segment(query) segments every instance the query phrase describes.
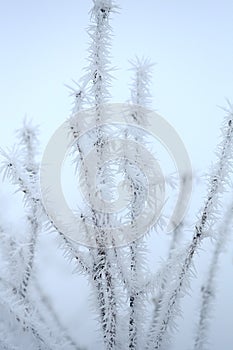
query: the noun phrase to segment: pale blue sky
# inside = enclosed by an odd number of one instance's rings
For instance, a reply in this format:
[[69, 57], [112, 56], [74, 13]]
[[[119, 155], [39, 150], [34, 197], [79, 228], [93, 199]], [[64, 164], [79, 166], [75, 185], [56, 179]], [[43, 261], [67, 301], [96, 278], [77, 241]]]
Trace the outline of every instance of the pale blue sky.
[[[229, 98], [233, 103], [233, 2], [225, 0], [220, 1], [202, 0], [146, 0], [142, 1], [128, 0], [120, 0], [121, 14], [115, 16], [112, 24], [115, 36], [113, 42], [113, 65], [119, 68], [115, 75], [120, 79], [114, 82], [113, 93], [113, 102], [123, 102], [129, 98], [127, 87], [130, 75], [128, 60], [136, 54], [148, 56], [157, 64], [154, 69], [154, 83], [151, 89], [155, 98], [153, 107], [175, 127], [184, 141], [195, 168], [204, 170], [211, 161], [219, 133], [219, 127], [224, 114], [216, 105], [225, 105], [225, 98]], [[0, 68], [0, 115], [1, 119], [0, 146], [10, 145], [13, 140], [13, 131], [20, 126], [20, 122], [26, 113], [41, 125], [43, 144], [68, 115], [71, 103], [65, 83], [70, 84], [72, 78], [78, 81], [85, 63], [86, 49], [88, 45], [88, 38], [85, 29], [88, 25], [88, 12], [92, 2], [88, 0], [0, 0], [0, 41], [1, 45]], [[226, 341], [223, 350], [230, 350], [233, 340], [229, 323], [225, 322], [223, 333]], [[225, 258], [226, 265], [231, 263], [230, 269], [221, 273], [222, 284], [227, 279], [232, 278], [233, 268], [229, 256]], [[233, 313], [232, 303], [229, 308], [225, 302], [218, 306], [226, 313], [229, 309]], [[223, 298], [229, 295], [229, 283], [221, 294]], [[216, 329], [222, 324], [220, 319], [215, 325]], [[212, 332], [216, 343], [218, 336]], [[226, 317], [219, 312], [219, 318]], [[221, 345], [217, 343], [215, 350]]]
[[[128, 98], [127, 84], [129, 79], [128, 60], [135, 54], [149, 56], [156, 64], [154, 71], [154, 84], [151, 89], [154, 96], [154, 107], [174, 125], [182, 137], [193, 159], [197, 164], [199, 159], [208, 161], [215, 144], [222, 113], [215, 105], [225, 105], [224, 97], [233, 98], [233, 3], [229, 1], [165, 1], [160, 0], [130, 1], [120, 1], [121, 14], [114, 17], [113, 26], [115, 37], [113, 43], [113, 65], [119, 66], [119, 70], [116, 74], [120, 79], [114, 83], [113, 93], [114, 101], [123, 101]], [[42, 124], [43, 133], [49, 135], [68, 115], [71, 101], [63, 84], [70, 83], [72, 78], [78, 80], [82, 72], [88, 39], [85, 30], [88, 24], [88, 11], [91, 5], [91, 0], [47, 1], [12, 0], [4, 1], [0, 0], [0, 40], [1, 44], [0, 87], [1, 104], [0, 113], [4, 123], [1, 136], [9, 140], [12, 130], [17, 127], [26, 112], [38, 122]], [[202, 155], [197, 154], [197, 144], [202, 150]]]

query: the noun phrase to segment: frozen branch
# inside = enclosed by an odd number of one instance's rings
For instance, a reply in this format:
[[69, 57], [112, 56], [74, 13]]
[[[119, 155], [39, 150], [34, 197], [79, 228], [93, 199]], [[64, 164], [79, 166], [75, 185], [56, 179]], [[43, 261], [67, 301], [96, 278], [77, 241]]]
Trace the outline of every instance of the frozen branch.
[[[136, 349], [142, 344], [145, 333], [143, 329], [145, 313], [145, 293], [139, 293], [140, 288], [139, 281], [141, 276], [145, 275], [145, 271], [143, 271], [145, 256], [145, 248], [142, 239], [133, 241], [130, 245], [130, 268], [131, 288], [129, 292], [129, 307], [130, 311], [129, 318], [129, 349]], [[146, 107], [150, 102], [150, 91], [149, 91], [151, 79], [151, 68], [153, 65], [147, 60], [135, 58], [137, 59], [131, 62], [133, 67], [134, 75], [131, 90], [131, 102], [139, 107], [137, 109], [132, 111], [132, 116], [135, 122], [139, 125], [146, 125], [146, 116], [140, 112], [140, 107]], [[132, 194], [131, 221], [133, 224], [138, 214], [138, 210], [137, 206], [138, 198], [142, 201], [144, 201], [143, 195], [145, 191], [145, 184], [142, 184], [131, 177], [129, 168], [130, 166], [126, 159], [125, 164], [125, 175], [131, 185], [130, 186]], [[140, 153], [136, 144], [135, 155], [135, 162], [140, 157]], [[140, 142], [139, 136], [134, 136], [135, 142]]]
[[36, 187], [32, 186], [28, 180], [27, 174], [25, 170], [21, 165], [21, 159], [19, 155], [15, 151], [11, 156], [4, 151], [0, 151], [5, 159], [0, 170], [3, 172], [3, 178], [8, 177], [11, 183], [17, 187], [17, 191], [22, 193], [24, 197], [23, 198], [25, 205], [30, 208], [36, 205], [37, 211], [37, 218], [47, 223], [47, 230], [54, 230], [58, 233], [61, 238], [63, 242], [63, 247], [65, 252], [69, 258], [77, 262], [81, 272], [88, 272], [88, 265], [87, 260], [82, 253], [77, 250], [79, 249], [74, 247], [59, 229], [51, 220], [45, 210], [41, 200], [40, 195]]
[[194, 350], [205, 350], [207, 343], [207, 334], [210, 324], [211, 312], [213, 308], [214, 301], [216, 294], [216, 288], [215, 286], [216, 282], [216, 278], [220, 257], [228, 240], [228, 238], [231, 232], [232, 220], [233, 206], [231, 204], [225, 215], [223, 222], [220, 226], [218, 233], [218, 237], [216, 238], [215, 247], [211, 261], [206, 282], [202, 284], [201, 293], [201, 305], [198, 324], [197, 329], [194, 346]]
[[217, 150], [218, 161], [212, 173], [209, 183], [209, 189], [204, 207], [200, 214], [200, 218], [195, 227], [195, 232], [193, 238], [186, 251], [184, 261], [180, 260], [179, 265], [176, 271], [175, 277], [167, 287], [165, 301], [163, 307], [163, 311], [157, 324], [156, 328], [153, 333], [153, 339], [150, 345], [149, 349], [159, 349], [163, 343], [168, 327], [173, 325], [171, 323], [179, 311], [178, 304], [183, 292], [187, 289], [189, 282], [194, 255], [200, 246], [202, 240], [206, 237], [213, 236], [214, 225], [216, 224], [218, 216], [217, 209], [220, 203], [221, 194], [226, 191], [226, 186], [229, 181], [229, 177], [232, 171], [232, 136], [233, 132], [232, 123], [232, 108], [226, 116], [222, 132], [222, 141]]

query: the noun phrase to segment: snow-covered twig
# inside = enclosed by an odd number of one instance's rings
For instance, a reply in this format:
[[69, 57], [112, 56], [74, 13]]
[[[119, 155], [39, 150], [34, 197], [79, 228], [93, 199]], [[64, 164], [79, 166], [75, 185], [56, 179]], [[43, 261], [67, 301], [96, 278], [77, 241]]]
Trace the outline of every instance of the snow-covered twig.
[[[198, 222], [195, 226], [195, 232], [193, 238], [186, 251], [183, 262], [182, 263], [183, 255], [181, 255], [175, 275], [167, 287], [165, 292], [166, 294], [161, 314], [157, 323], [156, 327], [153, 331], [151, 342], [148, 348], [151, 349], [159, 349], [163, 343], [168, 327], [172, 327], [172, 322], [179, 311], [178, 303], [183, 293], [188, 288], [193, 260], [194, 255], [198, 249], [202, 240], [206, 237], [214, 237], [214, 229], [219, 215], [217, 211], [222, 193], [226, 191], [226, 187], [229, 182], [229, 177], [232, 171], [232, 156], [233, 146], [232, 142], [233, 132], [233, 119], [232, 107], [230, 106], [231, 109], [227, 113], [222, 130], [222, 141], [218, 147], [217, 152], [218, 159], [216, 165], [212, 171], [212, 174], [209, 183], [209, 188], [206, 201], [203, 208], [200, 213]], [[177, 261], [173, 263], [177, 266]]]
[[233, 205], [231, 204], [225, 214], [223, 222], [219, 225], [218, 236], [215, 243], [215, 247], [211, 261], [206, 281], [203, 284], [201, 288], [201, 304], [198, 324], [197, 327], [197, 331], [194, 344], [194, 350], [204, 350], [208, 343], [207, 338], [207, 334], [210, 324], [210, 320], [213, 307], [213, 303], [216, 296], [216, 276], [218, 269], [219, 261], [220, 257], [223, 252], [232, 228], [233, 210]]
[[[145, 333], [143, 329], [145, 314], [145, 307], [144, 305], [145, 293], [139, 293], [140, 288], [139, 284], [140, 276], [144, 275], [143, 267], [145, 258], [145, 249], [143, 239], [133, 241], [130, 245], [130, 266], [131, 288], [129, 291], [129, 307], [130, 311], [129, 320], [129, 349], [134, 349], [138, 348], [139, 344], [142, 344]], [[132, 115], [135, 122], [139, 125], [143, 125], [146, 123], [144, 115], [140, 111], [140, 106], [145, 107], [149, 104], [150, 100], [150, 91], [149, 91], [151, 79], [151, 69], [152, 65], [149, 60], [144, 59], [140, 59], [136, 57], [135, 61], [131, 61], [134, 73], [131, 91], [131, 103], [139, 107], [138, 109], [132, 111]], [[142, 197], [144, 190], [143, 186], [136, 182], [135, 179], [130, 176], [130, 171], [128, 171], [128, 163], [126, 159], [125, 164], [125, 174], [131, 185], [132, 195], [131, 220], [133, 224], [136, 218], [138, 209], [136, 206], [138, 201], [138, 197]], [[135, 157], [137, 161], [139, 154], [138, 148], [136, 144]], [[139, 136], [135, 136], [135, 142], [140, 142]]]
[[4, 172], [3, 173], [3, 179], [8, 177], [11, 183], [17, 187], [17, 191], [23, 193], [23, 200], [26, 206], [30, 208], [36, 205], [37, 211], [37, 216], [40, 220], [45, 222], [47, 225], [47, 230], [54, 230], [58, 233], [61, 238], [63, 243], [62, 247], [69, 258], [70, 259], [75, 261], [80, 267], [80, 272], [88, 272], [89, 267], [87, 261], [90, 259], [85, 259], [84, 254], [78, 251], [78, 249], [73, 246], [68, 239], [51, 220], [45, 210], [38, 191], [38, 187], [32, 185], [28, 180], [28, 175], [26, 171], [22, 166], [21, 158], [20, 154], [16, 151], [7, 153], [1, 149], [2, 156], [4, 157], [0, 171]]
[[[89, 62], [86, 75], [82, 78], [83, 84], [86, 88], [86, 95], [91, 104], [95, 105], [96, 129], [96, 139], [95, 146], [100, 158], [104, 143], [103, 135], [100, 124], [103, 111], [103, 104], [106, 103], [110, 95], [108, 90], [110, 85], [111, 77], [109, 63], [109, 50], [111, 43], [111, 28], [109, 22], [111, 14], [116, 11], [117, 7], [113, 0], [93, 0], [93, 6], [91, 10], [91, 21], [93, 23], [89, 26], [88, 33], [91, 40], [91, 44], [89, 48]], [[106, 349], [114, 349], [116, 345], [116, 302], [112, 262], [109, 259], [105, 246], [106, 233], [101, 226], [95, 211], [91, 209], [91, 217], [96, 233], [96, 244], [98, 248], [89, 250], [91, 258], [92, 267], [92, 271], [89, 271], [96, 292], [96, 296]], [[78, 151], [77, 160], [81, 160], [85, 169], [85, 180], [88, 185], [88, 169], [85, 168], [85, 161], [82, 148], [79, 142], [76, 142], [77, 149], [74, 152]], [[78, 135], [76, 124], [78, 122], [76, 114], [72, 113], [70, 120], [71, 131], [75, 139]], [[80, 110], [82, 106], [82, 95], [78, 94], [79, 103], [76, 103], [76, 112]], [[82, 215], [84, 223], [85, 225], [85, 215]]]
[[[17, 131], [19, 142], [19, 149], [21, 153], [21, 157], [22, 165], [26, 170], [26, 174], [31, 187], [35, 187], [38, 186], [38, 165], [35, 158], [38, 151], [38, 129], [25, 119], [24, 122], [23, 127]], [[29, 240], [28, 259], [25, 271], [20, 288], [23, 295], [26, 295], [29, 283], [31, 277], [34, 260], [35, 249], [37, 238], [41, 228], [41, 221], [38, 214], [39, 214], [38, 202], [33, 202], [27, 209], [27, 213], [28, 229], [30, 238]]]

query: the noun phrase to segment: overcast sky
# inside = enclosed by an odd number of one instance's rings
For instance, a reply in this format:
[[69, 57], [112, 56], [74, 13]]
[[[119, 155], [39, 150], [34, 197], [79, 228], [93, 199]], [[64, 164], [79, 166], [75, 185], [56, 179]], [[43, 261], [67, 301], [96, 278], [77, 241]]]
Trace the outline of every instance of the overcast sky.
[[[128, 60], [136, 55], [150, 57], [155, 64], [153, 76], [154, 80], [151, 90], [154, 97], [153, 107], [173, 125], [183, 140], [190, 155], [195, 169], [205, 170], [212, 159], [215, 146], [218, 140], [219, 130], [224, 112], [216, 106], [226, 106], [225, 97], [233, 101], [233, 2], [225, 0], [220, 1], [202, 0], [143, 0], [119, 0], [121, 8], [120, 14], [114, 16], [112, 24], [114, 32], [112, 56], [112, 63], [119, 68], [115, 75], [119, 79], [113, 82], [113, 102], [125, 102], [129, 96], [128, 87], [130, 76]], [[19, 127], [25, 113], [41, 126], [43, 146], [54, 131], [69, 115], [72, 102], [65, 84], [71, 84], [71, 79], [78, 81], [86, 64], [85, 59], [89, 40], [85, 30], [88, 25], [88, 13], [92, 2], [88, 0], [0, 0], [0, 41], [1, 45], [0, 66], [0, 115], [1, 119], [0, 138], [1, 147], [12, 143], [15, 129]], [[229, 342], [233, 340], [229, 324], [225, 324], [225, 350], [231, 350]], [[232, 277], [232, 261], [231, 269], [226, 278]], [[227, 312], [227, 303], [221, 306]], [[224, 295], [230, 293], [228, 285]], [[231, 260], [228, 256], [227, 264]], [[212, 349], [217, 350], [219, 345]]]
[[[182, 137], [196, 165], [201, 160], [208, 161], [215, 144], [223, 112], [216, 105], [225, 105], [225, 98], [233, 99], [233, 69], [232, 65], [233, 51], [232, 39], [233, 27], [233, 2], [229, 1], [166, 1], [158, 0], [132, 1], [120, 1], [121, 13], [115, 16], [112, 23], [115, 36], [113, 42], [113, 65], [119, 68], [115, 75], [120, 79], [114, 82], [113, 101], [122, 102], [128, 98], [129, 65], [128, 60], [136, 54], [148, 56], [157, 64], [154, 69], [154, 83], [152, 87], [155, 108], [175, 127]], [[62, 1], [48, 0], [34, 1], [0, 0], [0, 40], [1, 44], [0, 87], [1, 104], [0, 113], [2, 119], [1, 138], [7, 141], [15, 127], [19, 126], [21, 120], [26, 113], [40, 123], [43, 133], [49, 137], [50, 133], [68, 116], [71, 103], [65, 83], [70, 84], [72, 78], [78, 81], [86, 64], [85, 60], [88, 38], [85, 29], [88, 24], [88, 11], [91, 5], [91, 0], [74, 0]]]

